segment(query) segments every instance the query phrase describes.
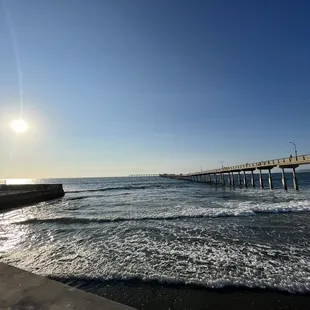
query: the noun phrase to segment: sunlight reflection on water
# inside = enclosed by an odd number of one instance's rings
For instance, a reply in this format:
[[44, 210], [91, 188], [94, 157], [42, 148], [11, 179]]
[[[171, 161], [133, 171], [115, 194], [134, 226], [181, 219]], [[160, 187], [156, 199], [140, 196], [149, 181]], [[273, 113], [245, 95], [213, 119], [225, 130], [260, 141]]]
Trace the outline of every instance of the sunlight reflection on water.
[[10, 185], [21, 184], [34, 184], [36, 180], [34, 179], [8, 179], [6, 180], [2, 180], [7, 183], [6, 184]]

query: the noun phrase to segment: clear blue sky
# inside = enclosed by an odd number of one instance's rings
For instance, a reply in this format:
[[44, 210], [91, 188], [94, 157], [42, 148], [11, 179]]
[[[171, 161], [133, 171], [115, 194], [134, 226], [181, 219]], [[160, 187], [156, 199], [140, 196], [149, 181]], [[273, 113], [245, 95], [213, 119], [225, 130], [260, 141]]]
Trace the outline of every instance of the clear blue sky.
[[[180, 0], [89, 0], [15, 0], [1, 1], [0, 14], [0, 177], [58, 177], [127, 175], [131, 173], [185, 172], [218, 167], [221, 159], [227, 165], [288, 156], [294, 151], [288, 141], [295, 141], [300, 153], [310, 153], [309, 137], [310, 111], [310, 1], [265, 0], [209, 0], [184, 1]], [[24, 97], [23, 117], [30, 125], [28, 132], [17, 137], [6, 126], [10, 120], [19, 117], [21, 103], [18, 73], [18, 65], [21, 72]]]

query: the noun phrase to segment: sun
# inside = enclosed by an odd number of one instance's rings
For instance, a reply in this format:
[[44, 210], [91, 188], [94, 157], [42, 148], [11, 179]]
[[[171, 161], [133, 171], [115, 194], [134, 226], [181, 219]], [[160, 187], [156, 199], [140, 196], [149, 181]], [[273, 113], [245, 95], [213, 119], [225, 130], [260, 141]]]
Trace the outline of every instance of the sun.
[[28, 125], [24, 120], [20, 119], [16, 120], [15, 120], [11, 122], [11, 128], [17, 133], [22, 133], [26, 132], [29, 126]]

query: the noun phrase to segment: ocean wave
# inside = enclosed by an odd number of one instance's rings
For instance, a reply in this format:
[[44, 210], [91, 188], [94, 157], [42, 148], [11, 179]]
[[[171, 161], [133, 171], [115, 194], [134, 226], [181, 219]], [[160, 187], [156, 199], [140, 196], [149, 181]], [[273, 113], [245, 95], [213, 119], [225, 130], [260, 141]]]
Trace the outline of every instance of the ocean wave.
[[[66, 200], [69, 201], [79, 200], [91, 198], [101, 198], [105, 196], [98, 194], [100, 195], [88, 195], [73, 197], [66, 197]], [[117, 196], [123, 196], [130, 195], [130, 193], [120, 193], [122, 194], [117, 194]], [[111, 196], [110, 194], [109, 196]], [[113, 196], [115, 196], [114, 194]]]
[[[91, 198], [101, 198], [104, 196], [102, 195], [83, 195], [85, 196], [69, 197], [64, 198], [68, 201], [73, 201], [86, 199]], [[122, 193], [120, 194], [116, 195], [118, 196], [123, 196], [130, 195], [130, 193]]]
[[149, 185], [133, 185], [123, 186], [109, 187], [94, 189], [87, 189], [79, 190], [65, 191], [66, 194], [75, 193], [94, 192], [115, 191], [120, 190], [137, 190], [146, 189], [161, 188], [176, 187], [175, 185], [167, 184], [151, 184]]
[[81, 196], [69, 198], [65, 199], [71, 201], [75, 200], [79, 200], [86, 199], [92, 197], [101, 197], [101, 195], [91, 196], [93, 195], [89, 195], [85, 196]]
[[154, 214], [147, 216], [122, 216], [109, 218], [105, 218], [65, 217], [47, 218], [43, 219], [37, 218], [33, 218], [22, 221], [17, 222], [13, 222], [13, 224], [18, 224], [22, 225], [31, 224], [54, 223], [61, 224], [79, 224], [102, 223], [122, 222], [129, 221], [143, 221], [154, 220], [158, 221], [165, 220], [173, 220], [205, 218], [233, 217], [245, 217], [258, 215], [263, 214], [288, 213], [310, 212], [310, 206], [307, 208], [296, 208], [296, 209], [287, 207], [280, 209], [272, 209], [242, 210], [223, 210], [209, 209], [207, 213], [189, 214]]

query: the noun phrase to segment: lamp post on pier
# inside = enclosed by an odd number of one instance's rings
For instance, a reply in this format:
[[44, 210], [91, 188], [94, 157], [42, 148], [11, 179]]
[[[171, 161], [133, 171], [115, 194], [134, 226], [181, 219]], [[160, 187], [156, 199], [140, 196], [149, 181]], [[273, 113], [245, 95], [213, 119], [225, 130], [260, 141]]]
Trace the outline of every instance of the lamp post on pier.
[[295, 143], [293, 142], [289, 142], [289, 143], [294, 145], [295, 155], [296, 159], [297, 157], [297, 148]]

